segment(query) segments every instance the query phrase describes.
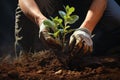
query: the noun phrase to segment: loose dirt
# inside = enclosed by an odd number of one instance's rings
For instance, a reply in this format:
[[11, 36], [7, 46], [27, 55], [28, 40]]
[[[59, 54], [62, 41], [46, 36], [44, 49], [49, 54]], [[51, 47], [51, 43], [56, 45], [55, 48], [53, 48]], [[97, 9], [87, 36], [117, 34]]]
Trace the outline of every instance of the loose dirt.
[[23, 55], [18, 58], [14, 60], [11, 60], [11, 58], [7, 57], [3, 59], [1, 59], [0, 66], [0, 80], [120, 80], [120, 54], [116, 53], [117, 54], [112, 54], [101, 56], [94, 56], [92, 55], [82, 56], [78, 58], [74, 59], [68, 60], [68, 56], [66, 55], [56, 53], [49, 50], [47, 51], [42, 51], [37, 53], [31, 54]]

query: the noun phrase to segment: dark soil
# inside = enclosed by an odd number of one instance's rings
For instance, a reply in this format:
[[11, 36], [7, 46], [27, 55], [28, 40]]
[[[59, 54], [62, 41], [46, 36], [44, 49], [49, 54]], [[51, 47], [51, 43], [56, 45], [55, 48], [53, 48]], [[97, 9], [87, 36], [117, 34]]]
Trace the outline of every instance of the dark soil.
[[59, 54], [57, 54], [51, 51], [41, 51], [43, 52], [35, 53], [36, 54], [23, 55], [18, 58], [14, 60], [11, 60], [9, 56], [1, 60], [0, 67], [0, 80], [120, 80], [120, 54], [112, 54], [101, 56], [91, 56], [93, 55], [82, 56], [78, 58], [77, 57], [73, 59], [69, 60], [66, 58], [68, 58], [67, 55]]

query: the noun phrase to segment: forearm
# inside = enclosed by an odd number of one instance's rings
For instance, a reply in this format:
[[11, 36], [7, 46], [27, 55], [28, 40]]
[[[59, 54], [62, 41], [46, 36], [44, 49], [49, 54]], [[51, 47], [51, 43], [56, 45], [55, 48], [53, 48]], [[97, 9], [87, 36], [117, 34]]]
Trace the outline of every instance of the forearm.
[[40, 11], [35, 1], [36, 0], [19, 0], [19, 4], [22, 10], [27, 17], [38, 25], [39, 24], [40, 24], [43, 19], [47, 19], [46, 18]]
[[82, 28], [86, 28], [92, 33], [93, 30], [98, 22], [102, 16], [106, 7], [107, 3], [107, 0], [93, 0], [92, 4], [91, 5], [89, 10], [88, 11], [85, 19], [80, 27]]

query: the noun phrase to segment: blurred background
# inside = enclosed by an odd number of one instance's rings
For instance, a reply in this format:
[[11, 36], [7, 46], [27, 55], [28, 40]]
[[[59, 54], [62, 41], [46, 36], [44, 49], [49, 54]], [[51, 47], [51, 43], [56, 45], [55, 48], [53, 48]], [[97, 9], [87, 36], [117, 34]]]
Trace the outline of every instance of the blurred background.
[[15, 19], [15, 10], [17, 6], [18, 0], [0, 0], [0, 11], [1, 9], [0, 14], [0, 56], [3, 56], [7, 54], [13, 54], [14, 52], [14, 25], [15, 21], [14, 23]]
[[[14, 32], [15, 18], [15, 10], [17, 6], [18, 0], [0, 0], [0, 11], [1, 9], [0, 14], [0, 57], [6, 55], [6, 54], [10, 54], [13, 55], [14, 53]], [[119, 5], [120, 5], [120, 0], [116, 0]]]

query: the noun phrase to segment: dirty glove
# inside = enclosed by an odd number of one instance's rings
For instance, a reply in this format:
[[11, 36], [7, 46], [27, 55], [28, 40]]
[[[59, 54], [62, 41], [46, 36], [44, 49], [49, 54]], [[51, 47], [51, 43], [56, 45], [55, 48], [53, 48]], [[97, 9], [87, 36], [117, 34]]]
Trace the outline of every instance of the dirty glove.
[[80, 54], [84, 54], [91, 53], [93, 48], [93, 43], [91, 39], [91, 35], [89, 31], [85, 28], [80, 28], [74, 32], [71, 36], [70, 38], [69, 45], [70, 53], [73, 55]]
[[49, 31], [45, 26], [43, 22], [42, 22], [39, 27], [39, 37], [45, 47], [50, 48], [60, 48], [60, 45], [59, 44], [53, 37], [49, 35]]

